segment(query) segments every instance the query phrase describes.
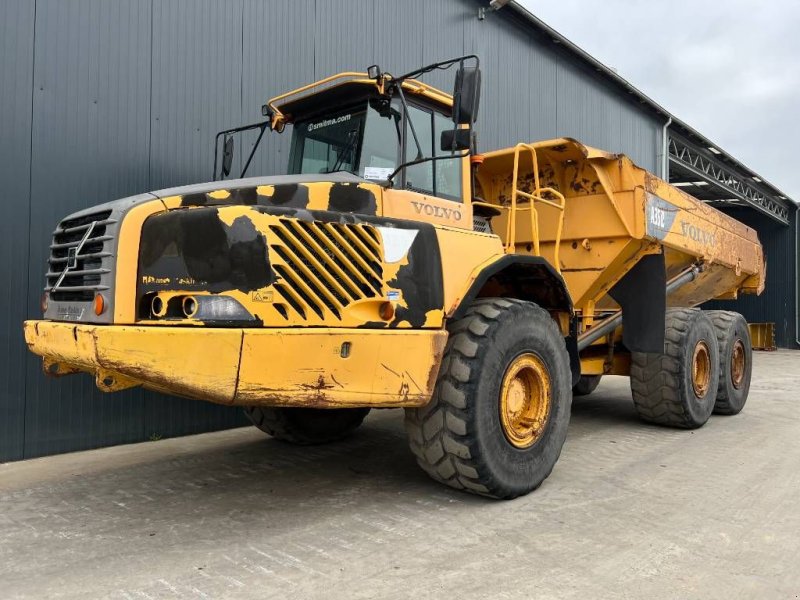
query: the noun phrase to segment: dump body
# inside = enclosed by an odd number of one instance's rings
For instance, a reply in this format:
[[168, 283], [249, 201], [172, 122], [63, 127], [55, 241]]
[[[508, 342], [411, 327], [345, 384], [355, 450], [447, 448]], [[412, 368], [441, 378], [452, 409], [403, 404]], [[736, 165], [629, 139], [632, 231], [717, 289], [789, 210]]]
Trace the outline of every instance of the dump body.
[[[531, 253], [538, 244], [540, 254], [558, 268], [565, 281], [576, 310], [589, 324], [597, 312], [618, 310], [619, 306], [608, 293], [646, 255], [663, 254], [667, 282], [694, 264], [702, 265], [702, 271], [694, 281], [675, 291], [668, 299], [669, 306], [693, 306], [715, 298], [733, 298], [739, 293], [760, 293], [764, 286], [765, 268], [761, 246], [754, 230], [669, 184], [636, 165], [626, 156], [609, 154], [568, 139], [559, 139], [486, 153], [476, 173], [483, 200], [500, 208], [501, 214], [492, 221], [493, 227], [517, 253]], [[512, 232], [510, 225], [514, 187], [515, 159], [517, 164], [517, 192], [539, 196], [534, 201], [536, 219], [533, 225], [528, 213], [517, 212]], [[517, 205], [525, 210], [528, 206], [526, 197], [518, 196]], [[558, 196], [563, 196], [563, 210], [551, 202]], [[535, 160], [538, 166], [536, 178], [532, 166]]]

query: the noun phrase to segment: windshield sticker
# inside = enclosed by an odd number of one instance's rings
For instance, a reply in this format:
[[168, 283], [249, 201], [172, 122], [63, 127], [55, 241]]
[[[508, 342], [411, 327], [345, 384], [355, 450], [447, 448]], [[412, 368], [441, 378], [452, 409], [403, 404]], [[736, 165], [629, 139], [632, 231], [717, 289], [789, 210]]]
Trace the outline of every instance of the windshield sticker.
[[311, 132], [321, 128], [330, 126], [351, 120], [352, 114], [346, 114], [332, 119], [326, 119], [322, 121], [315, 123], [308, 124], [307, 131]]
[[376, 180], [386, 180], [392, 173], [395, 169], [392, 167], [365, 167], [363, 176], [365, 179]]

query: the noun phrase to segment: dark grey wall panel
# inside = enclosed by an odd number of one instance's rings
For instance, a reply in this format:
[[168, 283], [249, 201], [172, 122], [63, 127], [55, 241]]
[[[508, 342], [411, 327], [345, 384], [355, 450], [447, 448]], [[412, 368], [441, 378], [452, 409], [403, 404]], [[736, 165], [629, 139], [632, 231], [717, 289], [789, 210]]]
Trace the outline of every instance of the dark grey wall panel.
[[560, 59], [557, 79], [558, 135], [575, 138], [589, 145], [613, 152], [621, 152], [629, 155], [637, 164], [651, 171], [656, 169], [660, 123], [640, 110], [633, 110], [627, 99], [599, 85], [595, 77], [584, 68], [565, 59]]
[[[151, 15], [150, 2], [140, 0], [109, 3], [102, 0], [78, 2], [39, 0], [36, 5], [36, 30], [33, 99], [30, 249], [29, 315], [39, 315], [38, 300], [43, 288], [45, 265], [51, 235], [59, 219], [68, 213], [112, 199], [131, 195], [148, 188], [150, 47]], [[31, 355], [27, 362], [26, 428], [25, 457], [141, 439], [144, 406], [138, 393], [102, 396], [87, 375], [54, 380], [42, 376], [39, 360]]]
[[26, 315], [27, 307], [30, 188], [31, 91], [33, 72], [34, 25], [34, 5], [27, 0], [9, 0], [0, 5], [0, 180], [2, 187], [3, 217], [0, 221], [0, 274], [3, 284], [0, 294], [0, 423], [0, 461], [21, 458], [23, 454], [24, 432], [25, 365], [27, 352], [21, 332], [21, 323]]
[[[474, 6], [472, 0], [455, 1], [435, 2], [427, 1], [423, 2], [423, 8], [416, 13], [417, 21], [411, 30], [418, 33], [407, 36], [421, 45], [422, 51], [422, 62], [418, 65], [412, 65], [410, 69], [455, 57], [464, 54], [465, 24], [471, 19]], [[437, 71], [425, 76], [425, 82], [449, 93], [452, 91], [453, 81], [452, 72]], [[390, 57], [385, 68], [395, 68], [393, 63], [397, 61], [397, 57]]]
[[[374, 11], [372, 24], [364, 32], [365, 36], [372, 35], [373, 53], [369, 54], [355, 54], [352, 70], [364, 70], [371, 64], [378, 64], [395, 75], [401, 75], [423, 65], [424, 47], [427, 41], [422, 35], [409, 33], [419, 30], [426, 19], [426, 6], [437, 3], [426, 0], [404, 0], [400, 2], [393, 0], [375, 0], [371, 3]], [[368, 64], [363, 62], [369, 57]]]
[[[252, 123], [262, 121], [261, 108], [270, 98], [313, 81], [315, 77], [315, 12], [316, 0], [277, 0], [267, 3], [260, 0], [246, 0], [244, 4], [243, 40], [242, 123]], [[267, 131], [247, 175], [277, 174], [284, 172], [288, 161], [289, 134], [279, 135]], [[244, 154], [250, 150], [257, 137], [254, 132], [244, 136]], [[232, 127], [241, 123], [231, 122], [225, 126]]]
[[795, 210], [790, 216], [790, 226], [786, 227], [755, 211], [744, 209], [733, 209], [725, 212], [757, 230], [764, 250], [767, 267], [766, 287], [761, 296], [743, 295], [736, 301], [721, 301], [708, 303], [705, 307], [741, 312], [750, 323], [775, 323], [776, 341], [779, 347], [790, 348], [799, 348], [796, 342], [797, 324], [800, 317], [797, 313], [797, 295], [800, 291], [795, 269], [797, 259], [795, 241], [797, 222], [797, 214]]
[[[376, 9], [376, 1], [344, 0], [317, 0], [316, 4], [314, 37], [313, 41], [302, 40], [294, 43], [313, 43], [315, 51], [315, 78], [321, 78], [343, 70], [352, 71], [362, 71], [375, 62], [374, 30]], [[286, 49], [287, 59], [291, 59], [291, 54], [294, 49], [293, 45]]]
[[[153, 3], [151, 146], [150, 167], [151, 187], [158, 188], [208, 180], [212, 174], [213, 139], [216, 131], [242, 123], [242, 0], [172, 0]], [[265, 28], [263, 34], [268, 36], [269, 28]]]

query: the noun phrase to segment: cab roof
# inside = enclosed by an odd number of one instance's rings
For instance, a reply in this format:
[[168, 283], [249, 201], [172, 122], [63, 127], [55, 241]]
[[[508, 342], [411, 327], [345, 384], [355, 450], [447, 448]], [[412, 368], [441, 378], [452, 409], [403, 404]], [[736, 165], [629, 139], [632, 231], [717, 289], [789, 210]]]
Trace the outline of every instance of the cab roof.
[[[280, 95], [270, 100], [267, 105], [271, 111], [273, 129], [281, 130], [288, 123], [292, 123], [297, 119], [309, 117], [335, 106], [365, 100], [376, 95], [386, 95], [391, 78], [385, 75], [376, 80], [369, 78], [366, 73], [354, 72], [343, 72]], [[453, 105], [452, 96], [418, 80], [408, 79], [402, 81], [402, 88], [407, 98], [417, 98], [449, 114]]]

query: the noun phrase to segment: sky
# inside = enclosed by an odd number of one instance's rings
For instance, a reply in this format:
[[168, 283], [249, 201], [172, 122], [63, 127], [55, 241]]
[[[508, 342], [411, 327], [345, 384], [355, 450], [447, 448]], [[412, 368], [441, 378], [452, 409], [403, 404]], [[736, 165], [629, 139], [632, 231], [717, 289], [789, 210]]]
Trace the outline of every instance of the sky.
[[517, 0], [528, 10], [622, 76], [648, 96], [779, 188], [795, 201], [800, 201], [800, 151], [800, 0], [661, 0], [561, 0], [557, 2], [537, 0]]

